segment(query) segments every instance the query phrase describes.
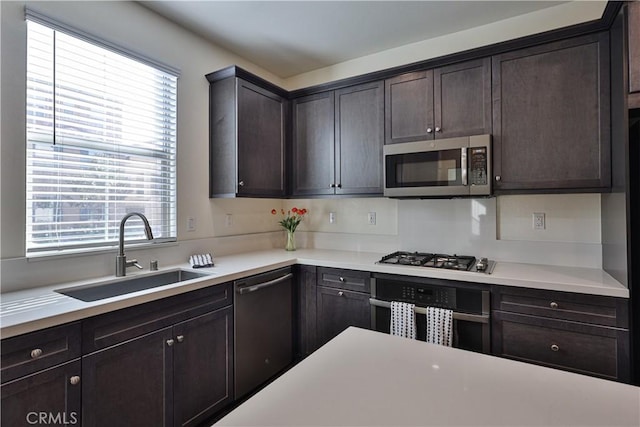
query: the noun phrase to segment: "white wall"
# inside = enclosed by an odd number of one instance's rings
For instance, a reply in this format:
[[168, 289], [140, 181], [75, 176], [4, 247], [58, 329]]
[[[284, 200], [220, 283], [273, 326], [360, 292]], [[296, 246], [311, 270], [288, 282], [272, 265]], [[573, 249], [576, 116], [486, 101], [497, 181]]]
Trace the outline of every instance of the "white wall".
[[[268, 231], [278, 229], [264, 220], [255, 220], [253, 212], [265, 211], [274, 202], [252, 201], [211, 201], [208, 197], [208, 84], [204, 74], [235, 64], [261, 75], [277, 84], [282, 84], [279, 78], [179, 27], [134, 2], [1, 2], [1, 49], [2, 53], [1, 76], [2, 105], [1, 152], [1, 259], [24, 257], [25, 202], [25, 92], [26, 24], [24, 18], [25, 4], [41, 13], [146, 56], [180, 69], [181, 73], [178, 83], [178, 240], [252, 232]], [[227, 213], [236, 214], [236, 226], [232, 228], [221, 226], [220, 217]], [[186, 217], [196, 218], [197, 231], [186, 232]]]
[[284, 82], [286, 89], [293, 90], [394, 67], [403, 64], [408, 64], [505, 41], [600, 18], [607, 2], [603, 1], [572, 1], [552, 7], [478, 27], [424, 41], [414, 43], [355, 59], [288, 78]]
[[[403, 64], [543, 30], [550, 25], [567, 25], [584, 18], [584, 12], [577, 13], [570, 7], [544, 9], [552, 14], [537, 16], [528, 24], [515, 20], [456, 34], [446, 38], [410, 45], [284, 80], [206, 41], [133, 2], [28, 2], [30, 7], [56, 19], [182, 70], [178, 88], [178, 244], [160, 248], [130, 250], [146, 266], [150, 259], [160, 259], [160, 266], [184, 260], [191, 253], [210, 251], [220, 254], [253, 249], [283, 246], [284, 240], [276, 219], [270, 213], [272, 208], [299, 206], [308, 208], [311, 214], [299, 229], [298, 246], [385, 252], [401, 249], [442, 251], [486, 255], [497, 259], [599, 267], [601, 263], [599, 232], [599, 211], [592, 210], [599, 195], [566, 196], [566, 204], [559, 203], [551, 196], [515, 199], [400, 201], [381, 198], [294, 200], [209, 200], [208, 193], [208, 84], [203, 75], [234, 63], [289, 90]], [[1, 95], [0, 110], [0, 269], [3, 291], [112, 274], [114, 253], [100, 253], [71, 259], [67, 257], [28, 260], [24, 257], [25, 203], [25, 83], [26, 33], [23, 2], [0, 1], [0, 91]], [[549, 227], [562, 217], [576, 227], [588, 227], [586, 238], [576, 242], [576, 235], [548, 231], [556, 241], [547, 241], [544, 233], [532, 234], [520, 225], [531, 209], [547, 209]], [[597, 19], [602, 9], [602, 1], [586, 8]], [[377, 213], [377, 225], [366, 224], [366, 214], [372, 211]], [[186, 231], [187, 217], [195, 218], [197, 229], [191, 232]], [[337, 224], [328, 224], [329, 211], [337, 212]], [[578, 199], [586, 209], [575, 210], [571, 204]], [[521, 212], [515, 207], [524, 204]]]

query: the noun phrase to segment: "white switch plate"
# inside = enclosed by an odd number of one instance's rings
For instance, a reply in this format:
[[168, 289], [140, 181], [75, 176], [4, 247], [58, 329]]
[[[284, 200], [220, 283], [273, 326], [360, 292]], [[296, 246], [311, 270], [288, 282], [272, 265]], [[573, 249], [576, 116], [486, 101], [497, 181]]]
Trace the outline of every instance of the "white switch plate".
[[369, 212], [367, 216], [367, 223], [370, 225], [376, 225], [376, 212]]
[[226, 227], [230, 227], [233, 226], [233, 218], [232, 214], [226, 214], [225, 221], [225, 225]]
[[196, 230], [196, 218], [192, 217], [188, 217], [187, 220], [187, 230], [188, 232], [192, 232]]
[[337, 217], [335, 212], [329, 212], [329, 223], [331, 224], [335, 224], [337, 220]]
[[545, 219], [545, 213], [539, 212], [535, 212], [532, 214], [533, 222], [533, 229], [538, 230], [543, 230], [546, 228]]

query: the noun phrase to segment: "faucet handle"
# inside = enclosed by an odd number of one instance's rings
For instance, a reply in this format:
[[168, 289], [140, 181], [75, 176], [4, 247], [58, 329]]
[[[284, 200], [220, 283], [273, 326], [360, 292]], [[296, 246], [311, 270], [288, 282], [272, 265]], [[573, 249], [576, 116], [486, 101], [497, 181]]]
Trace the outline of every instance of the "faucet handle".
[[142, 270], [143, 268], [137, 261], [136, 259], [134, 259], [126, 261], [126, 267], [134, 266], [139, 269]]

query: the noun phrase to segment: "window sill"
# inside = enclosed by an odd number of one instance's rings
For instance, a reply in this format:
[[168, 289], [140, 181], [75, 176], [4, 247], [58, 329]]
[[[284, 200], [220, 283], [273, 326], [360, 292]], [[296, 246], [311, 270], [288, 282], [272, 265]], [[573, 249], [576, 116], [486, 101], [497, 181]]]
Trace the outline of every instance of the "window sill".
[[[26, 255], [27, 262], [49, 261], [58, 259], [75, 258], [83, 256], [89, 256], [105, 254], [117, 254], [118, 250], [118, 245], [108, 247], [92, 248], [83, 248], [60, 250], [46, 251], [31, 253]], [[177, 240], [167, 240], [150, 243], [145, 242], [141, 243], [125, 243], [125, 253], [129, 251], [165, 248], [173, 246], [179, 246]]]

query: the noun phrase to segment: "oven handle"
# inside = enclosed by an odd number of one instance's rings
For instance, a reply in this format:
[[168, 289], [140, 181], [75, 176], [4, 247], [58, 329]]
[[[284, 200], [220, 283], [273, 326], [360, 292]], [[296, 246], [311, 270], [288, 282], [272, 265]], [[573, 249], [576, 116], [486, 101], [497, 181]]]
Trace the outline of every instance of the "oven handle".
[[[465, 313], [453, 312], [453, 319], [457, 320], [473, 322], [478, 323], [489, 323], [490, 316], [488, 314], [478, 315]], [[391, 303], [387, 301], [383, 301], [372, 298], [369, 299], [370, 305], [386, 308], [390, 308]], [[427, 312], [426, 308], [416, 306], [413, 311], [418, 314], [426, 314]]]
[[462, 185], [467, 187], [468, 183], [468, 168], [467, 151], [467, 147], [462, 147], [461, 150], [461, 173]]

